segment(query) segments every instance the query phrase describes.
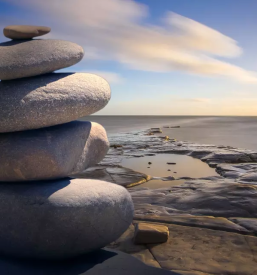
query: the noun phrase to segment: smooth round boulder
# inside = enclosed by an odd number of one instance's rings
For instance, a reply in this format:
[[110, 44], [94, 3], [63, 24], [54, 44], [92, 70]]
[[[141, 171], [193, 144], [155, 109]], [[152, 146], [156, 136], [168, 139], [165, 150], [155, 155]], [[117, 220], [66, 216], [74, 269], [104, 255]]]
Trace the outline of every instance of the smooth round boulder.
[[73, 257], [101, 248], [114, 241], [128, 228], [132, 221], [134, 208], [130, 193], [124, 188], [114, 184], [98, 180], [84, 179], [61, 179], [63, 180], [31, 183], [0, 183], [0, 254], [26, 258], [55, 259], [61, 259]]
[[4, 28], [3, 31], [4, 36], [11, 39], [29, 39], [47, 34], [48, 33], [51, 31], [51, 28], [43, 26], [22, 25], [11, 25]]
[[69, 122], [96, 112], [104, 108], [110, 99], [111, 93], [109, 84], [102, 78], [96, 75], [84, 73], [52, 73], [35, 77], [0, 82], [0, 132], [9, 132], [20, 131], [45, 127]]
[[0, 43], [0, 80], [9, 80], [39, 75], [51, 72], [71, 66], [77, 63], [83, 58], [84, 52], [82, 47], [72, 42], [60, 40], [42, 40], [39, 39], [35, 40], [28, 40], [12, 41]]
[[75, 121], [69, 123], [41, 129], [11, 133], [0, 134], [0, 182], [27, 181], [53, 179], [63, 178], [83, 171], [88, 167], [95, 165], [103, 159], [109, 149], [109, 144], [105, 129], [99, 124], [86, 121]]

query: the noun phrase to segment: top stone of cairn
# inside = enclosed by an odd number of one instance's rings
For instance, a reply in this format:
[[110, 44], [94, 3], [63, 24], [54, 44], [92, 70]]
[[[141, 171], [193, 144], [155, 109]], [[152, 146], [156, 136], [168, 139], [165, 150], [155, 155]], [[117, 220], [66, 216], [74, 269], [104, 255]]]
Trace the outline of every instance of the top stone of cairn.
[[21, 25], [12, 25], [5, 27], [3, 31], [4, 36], [11, 39], [32, 39], [30, 38], [41, 36], [46, 34], [50, 32], [51, 30], [51, 28], [43, 26], [22, 25]]

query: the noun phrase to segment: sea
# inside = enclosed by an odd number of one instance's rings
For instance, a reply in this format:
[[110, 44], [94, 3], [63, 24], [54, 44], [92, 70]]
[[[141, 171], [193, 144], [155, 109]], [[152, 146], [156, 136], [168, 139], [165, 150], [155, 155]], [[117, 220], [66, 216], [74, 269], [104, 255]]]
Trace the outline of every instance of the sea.
[[234, 116], [225, 116], [227, 117], [215, 116], [103, 116], [91, 115], [93, 116], [84, 117], [83, 120], [88, 120], [99, 123], [104, 126], [110, 139], [115, 136], [126, 133], [137, 132], [151, 128], [169, 126], [169, 127], [180, 126], [180, 128], [163, 128], [163, 134], [181, 141], [189, 141], [201, 144], [209, 144], [230, 146], [247, 149], [257, 150], [257, 117], [248, 117], [242, 116], [238, 117]]

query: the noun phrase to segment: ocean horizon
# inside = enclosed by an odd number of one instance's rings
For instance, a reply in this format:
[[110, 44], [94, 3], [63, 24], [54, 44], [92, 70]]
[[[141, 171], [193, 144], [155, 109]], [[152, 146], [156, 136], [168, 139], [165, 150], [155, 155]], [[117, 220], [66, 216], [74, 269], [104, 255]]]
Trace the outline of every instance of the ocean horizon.
[[99, 123], [105, 128], [109, 137], [123, 133], [127, 133], [140, 131], [155, 127], [171, 126], [180, 126], [180, 128], [163, 128], [163, 134], [181, 141], [188, 141], [203, 144], [207, 144], [222, 145], [255, 150], [257, 149], [257, 116], [135, 116], [125, 115], [121, 116], [113, 115], [106, 116], [98, 115], [93, 115], [82, 118], [82, 120], [87, 120]]

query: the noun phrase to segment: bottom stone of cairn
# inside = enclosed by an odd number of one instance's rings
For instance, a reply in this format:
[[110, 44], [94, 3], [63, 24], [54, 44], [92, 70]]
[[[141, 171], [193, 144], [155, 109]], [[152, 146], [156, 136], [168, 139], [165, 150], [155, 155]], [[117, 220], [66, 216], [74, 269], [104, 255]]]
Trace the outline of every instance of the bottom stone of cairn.
[[115, 240], [128, 228], [132, 221], [133, 217], [133, 204], [130, 195], [126, 189], [120, 186], [110, 183], [97, 180], [85, 179], [71, 179], [68, 178], [60, 180], [19, 183], [0, 183], [0, 254], [26, 258], [57, 259], [62, 259], [77, 256], [103, 247]]

